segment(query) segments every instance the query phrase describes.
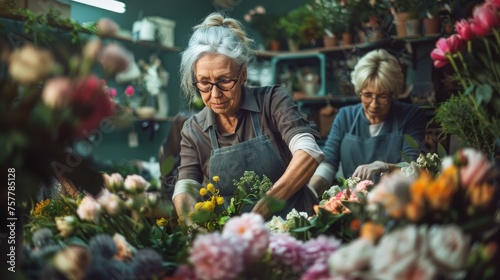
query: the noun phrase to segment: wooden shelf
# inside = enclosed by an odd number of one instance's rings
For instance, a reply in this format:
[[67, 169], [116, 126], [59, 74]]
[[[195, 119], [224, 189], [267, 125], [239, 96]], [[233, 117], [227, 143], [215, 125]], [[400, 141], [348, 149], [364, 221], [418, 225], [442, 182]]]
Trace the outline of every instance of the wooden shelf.
[[284, 55], [295, 55], [314, 54], [334, 52], [342, 51], [347, 50], [351, 50], [356, 48], [360, 49], [369, 48], [374, 48], [378, 45], [386, 43], [391, 39], [396, 40], [403, 40], [409, 43], [415, 43], [436, 40], [442, 35], [440, 34], [432, 34], [424, 36], [419, 35], [402, 37], [400, 36], [393, 36], [390, 38], [383, 39], [379, 41], [362, 43], [358, 44], [345, 44], [332, 47], [328, 47], [305, 49], [294, 52], [286, 51], [257, 51], [256, 56], [264, 58], [271, 58]]
[[[103, 39], [115, 40], [141, 46], [145, 46], [151, 48], [160, 49], [164, 51], [175, 52], [179, 52], [181, 49], [178, 47], [170, 47], [158, 44], [154, 42], [137, 41], [137, 42], [133, 41], [131, 37], [126, 36], [117, 34], [112, 36], [99, 36]], [[4, 11], [0, 11], [0, 18], [17, 21], [24, 21], [25, 19], [23, 16], [14, 14]], [[71, 31], [72, 29], [71, 25], [56, 24], [52, 24], [49, 26], [59, 29], [63, 31]], [[83, 33], [92, 34], [89, 32], [83, 31]]]

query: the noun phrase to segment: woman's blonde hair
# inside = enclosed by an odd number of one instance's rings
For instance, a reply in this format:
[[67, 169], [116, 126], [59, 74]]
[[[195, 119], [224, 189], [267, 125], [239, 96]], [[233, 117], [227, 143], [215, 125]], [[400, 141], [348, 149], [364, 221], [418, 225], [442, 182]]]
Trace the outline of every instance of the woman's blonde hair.
[[369, 84], [373, 84], [377, 88], [383, 91], [391, 94], [391, 96], [396, 97], [403, 92], [405, 83], [405, 77], [401, 67], [397, 58], [382, 49], [378, 49], [370, 52], [365, 55], [359, 60], [351, 74], [351, 82], [354, 86], [356, 94], [359, 95], [361, 90], [368, 86]]
[[192, 84], [194, 77], [194, 66], [197, 60], [207, 53], [214, 54], [222, 54], [232, 59], [236, 67], [240, 67], [243, 65], [248, 65], [250, 61], [254, 58], [253, 40], [247, 37], [242, 25], [239, 21], [225, 16], [216, 12], [207, 16], [201, 24], [197, 25], [193, 28], [194, 31], [190, 39], [186, 50], [182, 52], [180, 68], [181, 83], [181, 87], [189, 102], [198, 95], [198, 91]]

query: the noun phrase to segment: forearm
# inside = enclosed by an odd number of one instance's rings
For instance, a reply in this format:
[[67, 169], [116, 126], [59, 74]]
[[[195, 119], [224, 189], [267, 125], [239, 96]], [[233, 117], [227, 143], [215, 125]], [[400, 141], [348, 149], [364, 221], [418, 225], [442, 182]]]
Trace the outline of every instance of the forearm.
[[314, 173], [319, 164], [316, 159], [304, 151], [300, 150], [295, 152], [291, 161], [284, 173], [274, 184], [272, 188], [267, 194], [277, 199], [283, 200], [287, 200], [292, 196], [302, 187], [306, 184]]
[[196, 201], [193, 197], [186, 193], [181, 193], [176, 196], [173, 200], [174, 205], [178, 216], [182, 219], [185, 219], [189, 217], [189, 213], [190, 213], [194, 210], [194, 206], [196, 202]]

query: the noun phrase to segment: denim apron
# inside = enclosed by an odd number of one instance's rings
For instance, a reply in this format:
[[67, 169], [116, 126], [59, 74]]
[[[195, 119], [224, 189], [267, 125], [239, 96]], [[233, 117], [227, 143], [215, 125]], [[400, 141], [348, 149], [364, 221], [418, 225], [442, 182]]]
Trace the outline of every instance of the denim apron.
[[[341, 142], [340, 153], [344, 177], [350, 178], [359, 165], [368, 164], [378, 160], [390, 163], [395, 163], [400, 162], [402, 146], [404, 140], [403, 133], [398, 130], [398, 122], [397, 118], [391, 121], [392, 125], [389, 131], [389, 133], [363, 139], [354, 133], [355, 128], [360, 120], [360, 116], [364, 112], [361, 106], [352, 124], [348, 133], [346, 134]], [[379, 175], [370, 178], [375, 182], [379, 181]], [[387, 122], [383, 125], [386, 126]]]
[[[286, 169], [286, 165], [268, 137], [262, 134], [261, 128], [257, 113], [252, 112], [251, 117], [255, 138], [240, 143], [225, 147], [219, 147], [215, 130], [212, 125], [209, 129], [209, 133], [212, 146], [210, 161], [209, 172], [210, 178], [216, 175], [220, 177], [220, 181], [217, 183], [221, 196], [223, 196], [227, 206], [234, 193], [235, 187], [233, 180], [239, 181], [245, 171], [253, 171], [262, 178], [264, 174], [274, 183], [282, 176]], [[286, 218], [286, 215], [294, 208], [298, 211], [302, 211], [312, 215], [313, 211], [313, 205], [318, 204], [317, 199], [307, 186], [303, 186], [299, 191], [287, 200], [285, 208], [274, 215]], [[248, 207], [244, 207], [244, 212], [250, 212], [254, 205]]]

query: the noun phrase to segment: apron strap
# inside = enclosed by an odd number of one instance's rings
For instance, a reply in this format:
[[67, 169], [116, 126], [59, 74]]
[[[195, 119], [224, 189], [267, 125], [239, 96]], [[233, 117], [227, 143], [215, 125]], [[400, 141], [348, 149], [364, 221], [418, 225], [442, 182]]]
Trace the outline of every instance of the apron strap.
[[362, 106], [360, 106], [360, 108], [357, 113], [355, 118], [351, 125], [349, 132], [351, 134], [353, 134], [354, 129], [361, 113], [363, 110]]
[[[251, 112], [251, 116], [253, 129], [254, 131], [255, 137], [258, 137], [262, 135], [262, 133], [259, 119], [256, 112]], [[220, 147], [218, 143], [217, 138], [214, 127], [213, 125], [209, 127], [209, 133], [212, 146], [212, 149], [219, 149]]]

